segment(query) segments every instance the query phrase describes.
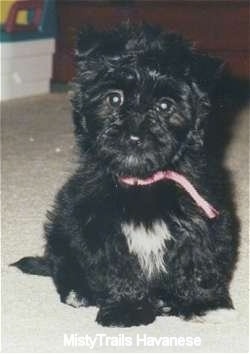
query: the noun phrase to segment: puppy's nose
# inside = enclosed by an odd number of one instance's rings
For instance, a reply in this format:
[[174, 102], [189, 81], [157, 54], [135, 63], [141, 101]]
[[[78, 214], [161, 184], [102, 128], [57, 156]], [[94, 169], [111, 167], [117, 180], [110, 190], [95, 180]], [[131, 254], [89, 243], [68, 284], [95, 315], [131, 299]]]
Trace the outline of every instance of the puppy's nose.
[[130, 135], [129, 139], [132, 143], [137, 144], [141, 143], [140, 142], [140, 138], [136, 135]]

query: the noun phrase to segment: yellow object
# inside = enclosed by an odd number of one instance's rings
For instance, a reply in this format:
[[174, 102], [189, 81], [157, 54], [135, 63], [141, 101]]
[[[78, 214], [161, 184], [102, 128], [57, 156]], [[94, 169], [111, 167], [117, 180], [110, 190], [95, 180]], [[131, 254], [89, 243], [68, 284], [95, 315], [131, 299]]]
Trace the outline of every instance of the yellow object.
[[[0, 22], [1, 24], [5, 22], [6, 20], [10, 9], [13, 4], [14, 3], [19, 1], [17, 0], [0, 0]], [[28, 14], [28, 12], [26, 11], [20, 11], [18, 14], [17, 19], [17, 23], [20, 24], [27, 24]]]

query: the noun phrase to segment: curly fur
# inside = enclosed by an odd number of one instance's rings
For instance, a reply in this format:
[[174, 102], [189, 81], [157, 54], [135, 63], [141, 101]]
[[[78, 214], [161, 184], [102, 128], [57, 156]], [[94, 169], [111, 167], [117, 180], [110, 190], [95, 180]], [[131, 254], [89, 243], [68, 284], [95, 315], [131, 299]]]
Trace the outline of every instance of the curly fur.
[[[79, 34], [77, 56], [77, 73], [74, 84], [73, 111], [76, 138], [80, 153], [79, 168], [58, 193], [53, 211], [48, 214], [49, 220], [45, 228], [47, 244], [42, 267], [48, 266], [48, 271], [42, 270], [39, 274], [51, 275], [62, 301], [73, 305], [94, 305], [99, 307], [97, 322], [105, 326], [130, 326], [150, 323], [159, 315], [171, 314], [188, 318], [216, 308], [232, 308], [228, 287], [236, 259], [237, 239], [235, 216], [232, 211], [227, 177], [218, 160], [208, 152], [206, 134], [211, 103], [210, 97], [220, 69], [220, 61], [199, 53], [179, 35], [166, 32], [153, 26], [124, 24], [112, 30], [100, 32], [90, 28], [85, 29]], [[211, 220], [195, 205], [187, 193], [172, 182], [164, 181], [148, 186], [129, 187], [119, 183], [119, 176], [133, 176], [144, 178], [158, 171], [167, 169], [174, 170], [188, 178], [204, 197], [220, 211], [219, 217]], [[39, 273], [38, 259], [25, 258], [15, 264], [26, 272]], [[111, 93], [117, 90], [123, 94], [124, 103], [118, 107], [111, 106], [107, 99]], [[164, 97], [171, 107], [165, 111], [160, 109], [159, 103]]]

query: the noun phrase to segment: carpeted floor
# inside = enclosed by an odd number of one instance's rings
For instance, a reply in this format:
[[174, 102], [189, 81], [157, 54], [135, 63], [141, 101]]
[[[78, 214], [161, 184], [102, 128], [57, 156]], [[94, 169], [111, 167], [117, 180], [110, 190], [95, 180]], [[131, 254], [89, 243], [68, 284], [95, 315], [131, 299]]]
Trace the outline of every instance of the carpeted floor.
[[[86, 308], [75, 309], [60, 303], [57, 294], [50, 278], [26, 275], [7, 265], [26, 255], [41, 255], [44, 243], [42, 236], [46, 210], [53, 204], [53, 199], [56, 192], [74, 168], [73, 140], [68, 99], [66, 94], [55, 94], [5, 102], [2, 108], [2, 129], [3, 133], [2, 172], [3, 195], [2, 200], [2, 262], [3, 266], [2, 279], [2, 349], [6, 352], [90, 352], [87, 346], [70, 347], [64, 346], [64, 335], [75, 334], [82, 337], [88, 334], [93, 337], [97, 334], [105, 333], [116, 338], [121, 333], [133, 339], [132, 346], [123, 347], [97, 345], [94, 350], [98, 352], [112, 351], [127, 352], [247, 352], [248, 334], [248, 200], [249, 182], [248, 178], [249, 132], [249, 108], [245, 108], [238, 114], [233, 136], [227, 152], [226, 164], [232, 171], [236, 189], [236, 202], [241, 223], [241, 240], [239, 262], [231, 286], [231, 293], [236, 310], [233, 314], [217, 313], [214, 319], [203, 322], [186, 322], [174, 317], [157, 318], [156, 322], [151, 325], [126, 329], [112, 328], [106, 329], [96, 324], [95, 317], [97, 312], [96, 308]], [[136, 345], [136, 335], [145, 335], [159, 338], [163, 336], [201, 337], [201, 345], [196, 347], [177, 347]]]

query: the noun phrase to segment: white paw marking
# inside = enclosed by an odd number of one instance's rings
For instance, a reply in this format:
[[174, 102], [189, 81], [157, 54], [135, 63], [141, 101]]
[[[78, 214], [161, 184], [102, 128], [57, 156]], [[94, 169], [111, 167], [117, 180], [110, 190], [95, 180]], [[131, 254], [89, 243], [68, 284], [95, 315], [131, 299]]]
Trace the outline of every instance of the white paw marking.
[[79, 299], [78, 295], [72, 290], [71, 290], [66, 299], [65, 303], [76, 308], [80, 307], [85, 305], [85, 300], [83, 299]]
[[149, 70], [149, 74], [151, 77], [155, 79], [156, 78], [161, 75], [160, 74], [160, 73], [155, 70]]
[[137, 256], [140, 265], [143, 271], [148, 278], [150, 278], [158, 273], [163, 272], [167, 272], [164, 261], [164, 255], [166, 252], [166, 245], [165, 241], [169, 240], [172, 238], [169, 230], [166, 224], [161, 220], [157, 220], [159, 221], [154, 222], [150, 228], [147, 228], [141, 223], [137, 225], [133, 223], [124, 223], [121, 225], [122, 231], [126, 237], [129, 250], [129, 252]]

